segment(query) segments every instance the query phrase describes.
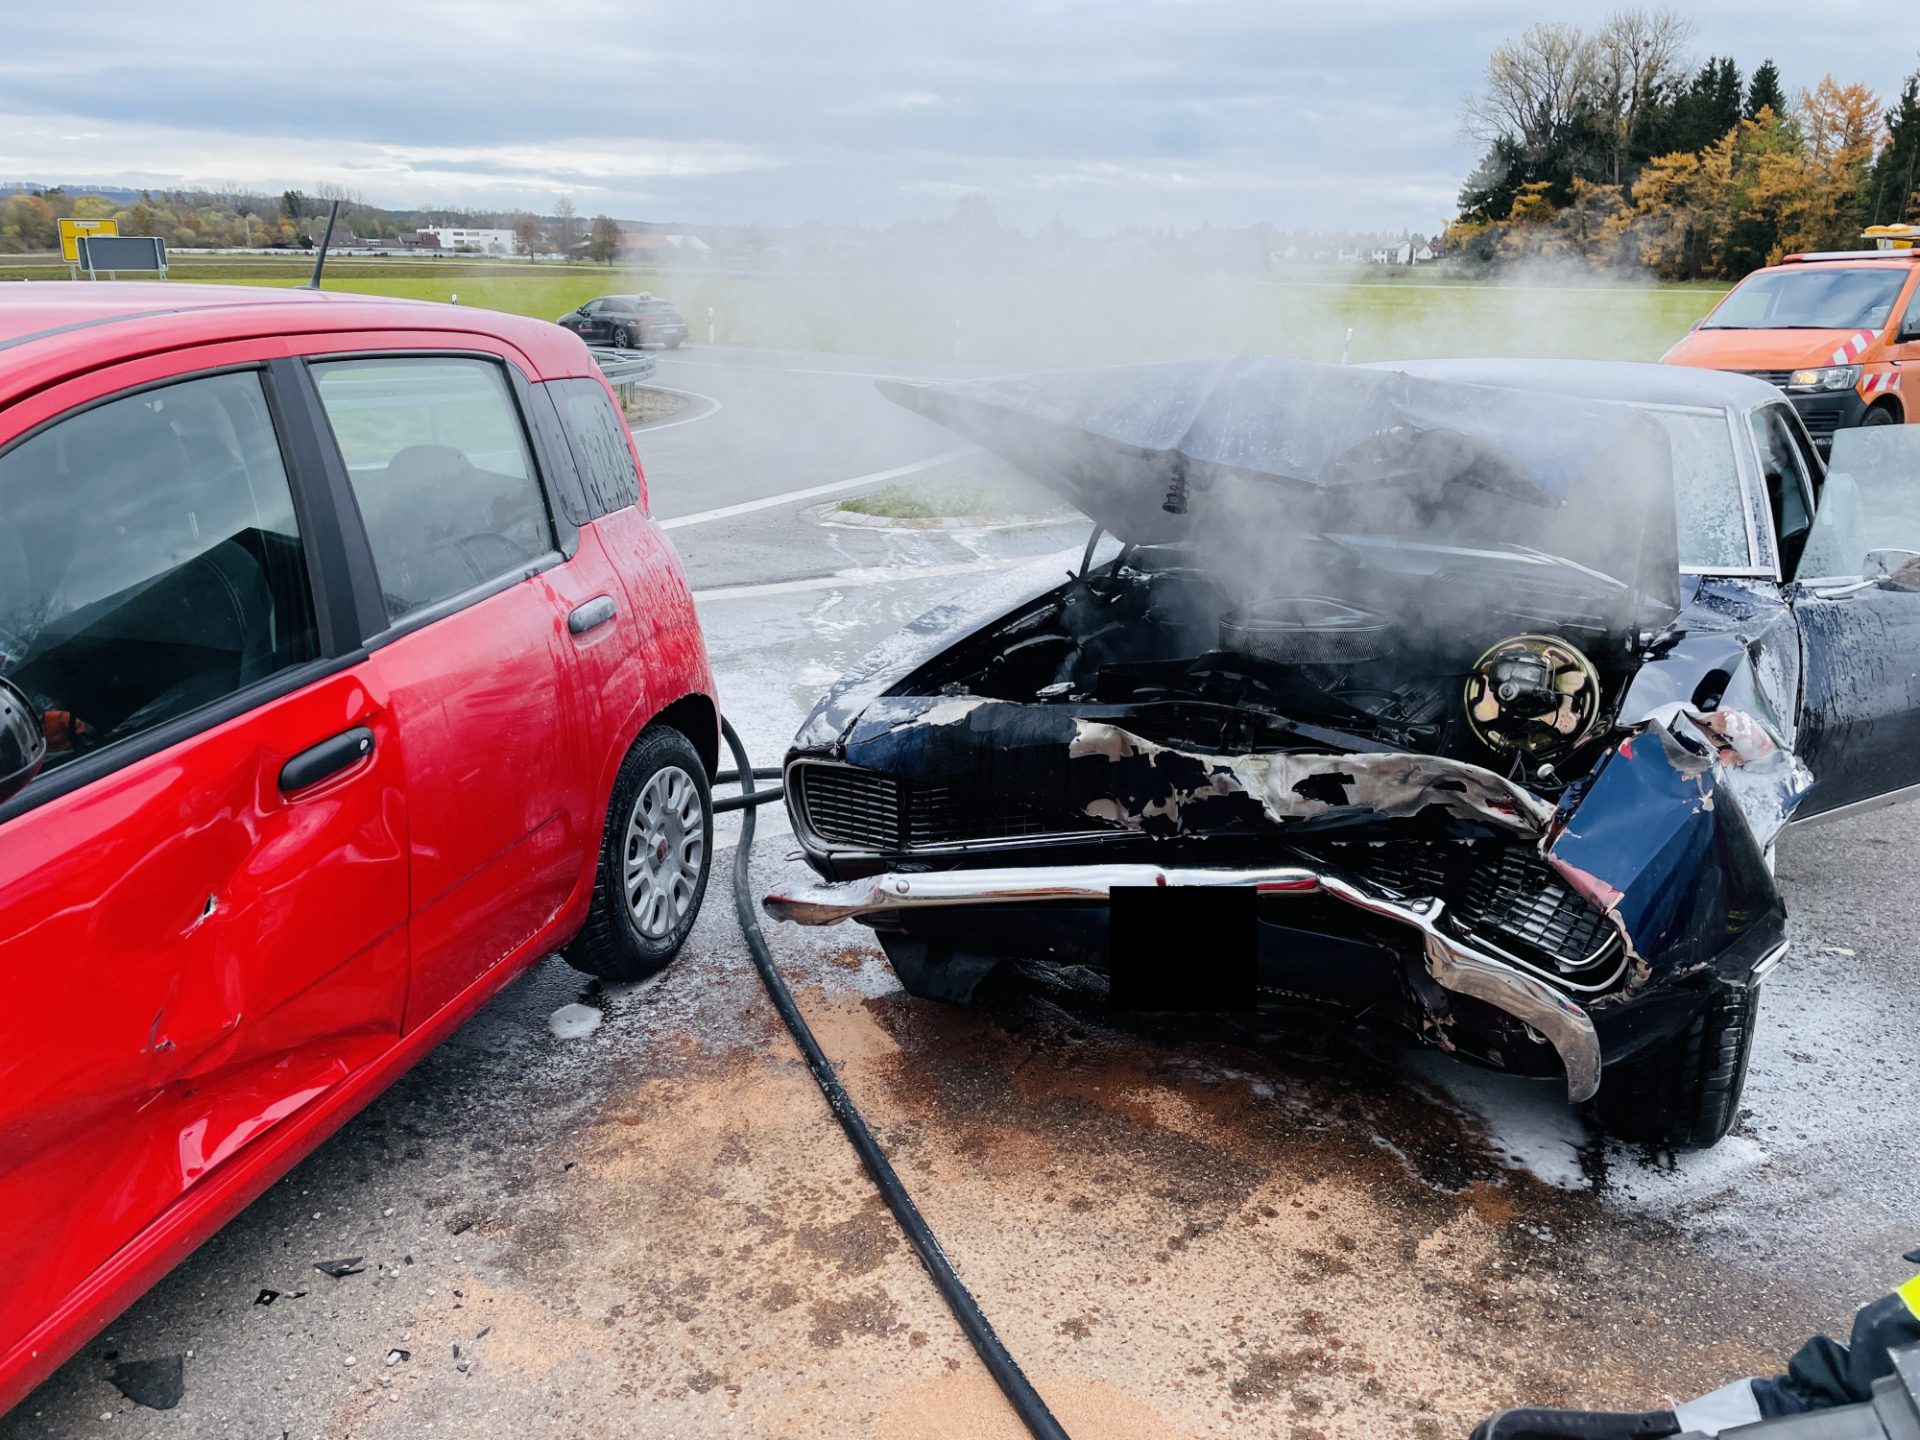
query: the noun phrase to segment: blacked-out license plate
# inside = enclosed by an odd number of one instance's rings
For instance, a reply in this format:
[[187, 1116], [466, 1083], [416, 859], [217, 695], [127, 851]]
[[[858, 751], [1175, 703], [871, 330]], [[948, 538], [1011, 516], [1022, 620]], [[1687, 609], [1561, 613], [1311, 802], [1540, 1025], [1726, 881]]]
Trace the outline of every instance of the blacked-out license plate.
[[1110, 891], [1109, 952], [1111, 1003], [1115, 1009], [1143, 1011], [1248, 1011], [1255, 1008], [1257, 963], [1257, 892], [1252, 886], [1119, 886]]

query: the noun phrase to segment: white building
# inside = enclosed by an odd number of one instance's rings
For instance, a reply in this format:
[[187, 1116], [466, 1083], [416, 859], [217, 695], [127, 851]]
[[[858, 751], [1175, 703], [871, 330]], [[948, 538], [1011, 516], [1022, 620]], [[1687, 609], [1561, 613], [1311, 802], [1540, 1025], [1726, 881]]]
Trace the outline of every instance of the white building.
[[515, 246], [514, 232], [510, 229], [436, 227], [427, 232], [437, 236], [439, 248], [446, 251], [507, 255], [513, 254]]

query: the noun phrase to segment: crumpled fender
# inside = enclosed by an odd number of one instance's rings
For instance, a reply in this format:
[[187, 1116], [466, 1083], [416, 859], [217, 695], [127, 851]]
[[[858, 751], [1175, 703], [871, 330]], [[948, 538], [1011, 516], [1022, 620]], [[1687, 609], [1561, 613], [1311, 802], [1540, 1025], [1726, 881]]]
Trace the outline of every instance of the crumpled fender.
[[[1754, 824], [1734, 793], [1741, 786], [1766, 795], [1780, 825], [1807, 784], [1804, 768], [1748, 717], [1710, 716], [1677, 705], [1665, 707], [1624, 740], [1564, 799], [1542, 850], [1563, 879], [1614, 918], [1637, 961], [1627, 991], [1716, 965], [1729, 979], [1740, 978], [1785, 936], [1785, 911]], [[1730, 728], [1748, 748], [1768, 752], [1751, 761], [1723, 739]]]

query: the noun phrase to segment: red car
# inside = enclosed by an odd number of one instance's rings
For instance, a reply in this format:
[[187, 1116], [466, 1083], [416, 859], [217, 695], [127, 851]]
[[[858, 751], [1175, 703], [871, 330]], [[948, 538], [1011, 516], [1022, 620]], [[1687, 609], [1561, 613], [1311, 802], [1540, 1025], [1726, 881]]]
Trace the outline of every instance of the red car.
[[536, 959], [562, 947], [583, 971], [633, 979], [670, 961], [691, 928], [707, 882], [719, 709], [682, 565], [651, 516], [630, 433], [583, 342], [555, 325], [480, 311], [312, 292], [164, 284], [0, 285], [0, 1040], [0, 1410], [11, 1403]]

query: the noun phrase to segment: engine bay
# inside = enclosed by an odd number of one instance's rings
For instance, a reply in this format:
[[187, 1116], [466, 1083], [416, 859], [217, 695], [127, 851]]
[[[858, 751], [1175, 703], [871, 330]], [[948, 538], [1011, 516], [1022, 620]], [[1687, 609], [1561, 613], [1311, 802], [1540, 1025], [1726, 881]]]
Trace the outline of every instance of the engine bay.
[[1133, 707], [1132, 728], [1156, 743], [1234, 753], [1341, 750], [1426, 753], [1471, 762], [1537, 788], [1554, 789], [1589, 769], [1644, 644], [1629, 590], [1606, 576], [1520, 546], [1485, 549], [1359, 536], [1307, 536], [1275, 549], [1258, 579], [1175, 547], [1128, 548], [957, 646], [896, 686], [893, 693], [982, 697], [1019, 703]]

